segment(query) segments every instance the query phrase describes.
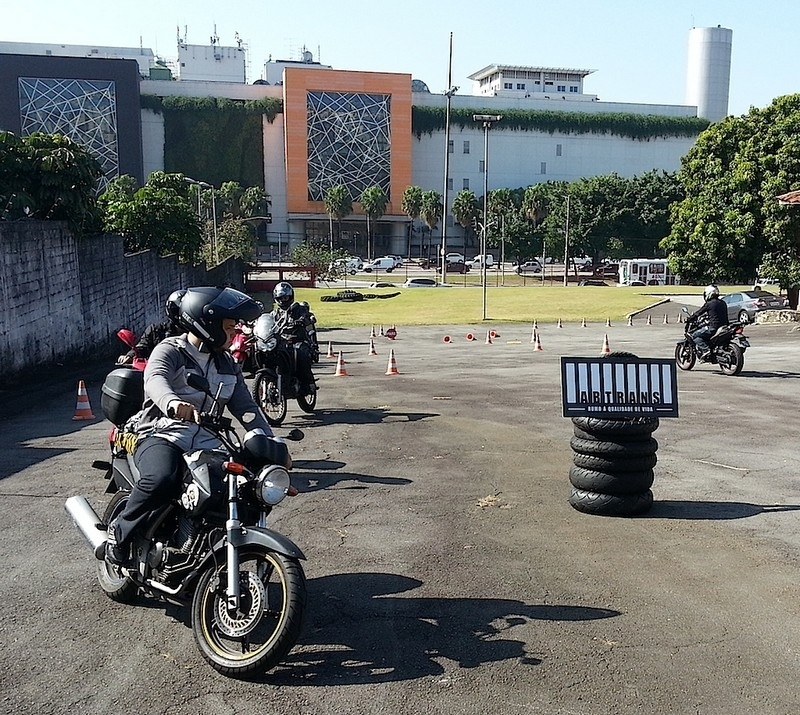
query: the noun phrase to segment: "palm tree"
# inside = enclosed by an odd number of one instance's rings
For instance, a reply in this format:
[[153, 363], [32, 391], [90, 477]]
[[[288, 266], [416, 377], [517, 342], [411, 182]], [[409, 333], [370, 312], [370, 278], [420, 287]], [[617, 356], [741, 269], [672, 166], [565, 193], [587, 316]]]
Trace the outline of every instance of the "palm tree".
[[[477, 226], [480, 219], [480, 215], [481, 211], [476, 196], [473, 191], [465, 189], [458, 192], [454, 199], [452, 207], [452, 213], [455, 221], [465, 229], [465, 236], [469, 236], [471, 231], [473, 235], [477, 235]], [[468, 242], [465, 237], [465, 249]]]
[[352, 213], [352, 201], [348, 191], [344, 185], [335, 185], [328, 188], [324, 194], [323, 201], [326, 211], [329, 216], [329, 228], [330, 234], [331, 254], [333, 251], [333, 219], [337, 219], [339, 239], [341, 243], [341, 220], [345, 217]]
[[374, 228], [374, 222], [384, 215], [388, 202], [388, 198], [383, 190], [380, 186], [375, 185], [364, 189], [359, 198], [359, 202], [367, 218], [367, 256], [368, 260], [372, 259], [373, 238], [371, 228], [371, 221]]
[[411, 258], [411, 244], [413, 229], [413, 221], [419, 217], [422, 203], [422, 189], [418, 186], [407, 186], [402, 197], [401, 207], [403, 211], [410, 219], [409, 231], [408, 232], [407, 258]]
[[429, 250], [432, 240], [432, 232], [438, 225], [439, 221], [443, 215], [442, 195], [435, 190], [423, 191], [420, 212], [420, 216], [429, 229], [430, 233]]

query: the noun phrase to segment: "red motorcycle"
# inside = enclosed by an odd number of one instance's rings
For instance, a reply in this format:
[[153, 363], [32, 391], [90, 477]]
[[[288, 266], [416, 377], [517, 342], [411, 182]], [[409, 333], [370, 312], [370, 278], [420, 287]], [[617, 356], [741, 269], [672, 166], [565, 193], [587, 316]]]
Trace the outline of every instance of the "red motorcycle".
[[256, 340], [252, 325], [245, 323], [239, 323], [236, 327], [236, 331], [231, 343], [229, 350], [238, 364], [240, 364], [243, 372], [254, 373], [256, 370], [254, 355], [254, 348]]
[[117, 337], [133, 351], [133, 357], [121, 356], [117, 362], [121, 365], [129, 365], [135, 369], [143, 371], [147, 364], [147, 359], [139, 356], [137, 353], [137, 342], [135, 334], [127, 328], [122, 328], [117, 333]]

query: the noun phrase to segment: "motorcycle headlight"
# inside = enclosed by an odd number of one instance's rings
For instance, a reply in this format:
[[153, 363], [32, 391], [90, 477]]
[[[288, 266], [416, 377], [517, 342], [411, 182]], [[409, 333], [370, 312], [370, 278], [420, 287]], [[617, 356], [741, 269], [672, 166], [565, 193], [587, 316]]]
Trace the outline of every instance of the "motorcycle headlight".
[[284, 468], [277, 465], [271, 465], [261, 469], [257, 476], [256, 485], [256, 493], [259, 499], [266, 505], [273, 506], [281, 502], [287, 494], [290, 486], [290, 478], [288, 472]]
[[277, 338], [273, 336], [265, 340], [260, 338], [256, 340], [259, 351], [270, 352], [275, 349], [277, 342]]

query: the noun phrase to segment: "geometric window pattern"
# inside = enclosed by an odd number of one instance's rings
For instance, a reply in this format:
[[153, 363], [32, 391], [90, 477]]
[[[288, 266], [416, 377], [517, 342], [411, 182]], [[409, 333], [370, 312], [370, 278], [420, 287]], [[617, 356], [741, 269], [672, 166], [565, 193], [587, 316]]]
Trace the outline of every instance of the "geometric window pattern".
[[18, 83], [22, 134], [26, 136], [34, 132], [55, 133], [63, 134], [90, 151], [100, 164], [104, 174], [100, 181], [100, 191], [112, 179], [119, 175], [118, 141], [115, 87], [114, 81], [101, 80], [33, 78], [19, 78]]
[[388, 199], [390, 191], [390, 109], [391, 95], [331, 92], [307, 92], [308, 170], [308, 199], [314, 201], [322, 201], [328, 188], [340, 184], [345, 186], [356, 201], [364, 189], [376, 185], [382, 188]]

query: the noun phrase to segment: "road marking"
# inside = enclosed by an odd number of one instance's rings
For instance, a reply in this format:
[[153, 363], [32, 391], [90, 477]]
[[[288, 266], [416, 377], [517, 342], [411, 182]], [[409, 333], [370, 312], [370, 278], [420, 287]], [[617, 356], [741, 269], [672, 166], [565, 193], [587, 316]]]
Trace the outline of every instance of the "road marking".
[[738, 471], [749, 471], [749, 468], [744, 468], [736, 467], [719, 463], [717, 463], [705, 460], [696, 460], [697, 462], [710, 465]]

